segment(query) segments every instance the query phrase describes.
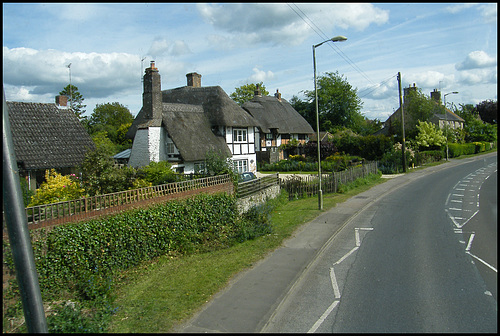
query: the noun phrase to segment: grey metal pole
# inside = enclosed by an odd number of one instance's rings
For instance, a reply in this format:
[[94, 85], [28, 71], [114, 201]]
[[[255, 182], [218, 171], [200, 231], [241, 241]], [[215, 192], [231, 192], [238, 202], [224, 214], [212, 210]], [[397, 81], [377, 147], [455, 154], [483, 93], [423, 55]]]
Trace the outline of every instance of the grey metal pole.
[[320, 139], [319, 116], [318, 101], [317, 88], [316, 67], [315, 48], [320, 45], [313, 45], [313, 58], [314, 76], [315, 98], [316, 121], [317, 135], [317, 145], [318, 167], [318, 177], [319, 181], [318, 200], [318, 204], [319, 210], [323, 210], [322, 184], [321, 168], [320, 147]]
[[17, 168], [8, 113], [8, 109], [5, 98], [5, 93], [3, 89], [3, 201], [6, 223], [21, 296], [24, 314], [27, 327], [29, 333], [47, 333], [48, 329], [44, 311], [32, 247], [27, 222]]
[[399, 100], [401, 113], [402, 133], [402, 158], [403, 172], [406, 172], [406, 164], [405, 143], [405, 138], [404, 117], [404, 110], [402, 97], [401, 78], [401, 74], [402, 73], [398, 72], [397, 79], [398, 79], [399, 93]]

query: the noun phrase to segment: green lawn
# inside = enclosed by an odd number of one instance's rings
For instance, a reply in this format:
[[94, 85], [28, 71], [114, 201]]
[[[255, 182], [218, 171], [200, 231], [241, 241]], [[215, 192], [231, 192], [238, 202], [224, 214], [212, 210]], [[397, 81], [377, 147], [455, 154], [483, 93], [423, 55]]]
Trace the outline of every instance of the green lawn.
[[[127, 271], [117, 285], [117, 298], [115, 304], [119, 309], [112, 319], [107, 332], [133, 333], [146, 332], [172, 332], [174, 327], [189, 318], [218, 292], [226, 286], [234, 275], [251, 266], [275, 249], [301, 225], [317, 217], [322, 211], [318, 210], [318, 197], [314, 197], [286, 202], [275, 209], [272, 214], [273, 233], [226, 249], [208, 253], [178, 257], [164, 256], [134, 269]], [[343, 194], [326, 194], [323, 198], [323, 212], [355, 195], [385, 181], [377, 177], [357, 183]]]

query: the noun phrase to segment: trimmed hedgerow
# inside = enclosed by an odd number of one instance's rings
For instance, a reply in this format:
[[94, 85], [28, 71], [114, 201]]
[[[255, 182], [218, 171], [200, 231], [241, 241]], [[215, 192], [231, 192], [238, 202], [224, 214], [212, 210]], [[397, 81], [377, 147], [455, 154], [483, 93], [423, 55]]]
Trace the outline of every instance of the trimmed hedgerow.
[[[232, 196], [223, 193], [212, 195], [201, 194], [191, 199], [173, 201], [143, 209], [130, 210], [117, 215], [82, 222], [63, 225], [50, 229], [41, 229], [33, 235], [33, 245], [35, 260], [39, 276], [40, 286], [45, 295], [57, 293], [61, 289], [68, 290], [84, 300], [91, 300], [104, 297], [111, 292], [113, 274], [118, 270], [124, 270], [145, 261], [164, 254], [186, 254], [198, 251], [206, 251], [230, 245], [240, 237], [238, 219], [236, 208], [236, 199]], [[10, 255], [10, 248], [4, 248], [5, 253]], [[4, 260], [12, 260], [8, 256], [4, 256]]]

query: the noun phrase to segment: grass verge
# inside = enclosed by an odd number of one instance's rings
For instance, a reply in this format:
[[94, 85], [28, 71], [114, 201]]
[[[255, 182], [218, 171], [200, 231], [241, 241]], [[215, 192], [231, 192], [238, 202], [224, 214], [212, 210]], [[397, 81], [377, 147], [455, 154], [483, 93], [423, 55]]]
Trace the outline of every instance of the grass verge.
[[[273, 233], [218, 251], [179, 257], [164, 256], [123, 273], [117, 287], [115, 306], [119, 307], [112, 319], [107, 332], [131, 333], [148, 332], [170, 332], [191, 317], [218, 292], [225, 287], [236, 274], [250, 267], [275, 249], [300, 226], [318, 216], [322, 211], [318, 210], [318, 197], [314, 196], [308, 198], [290, 201], [282, 200], [281, 204], [274, 209], [271, 215]], [[355, 195], [367, 190], [376, 185], [385, 182], [378, 174], [359, 180], [345, 186], [342, 193], [323, 195], [323, 212]]]

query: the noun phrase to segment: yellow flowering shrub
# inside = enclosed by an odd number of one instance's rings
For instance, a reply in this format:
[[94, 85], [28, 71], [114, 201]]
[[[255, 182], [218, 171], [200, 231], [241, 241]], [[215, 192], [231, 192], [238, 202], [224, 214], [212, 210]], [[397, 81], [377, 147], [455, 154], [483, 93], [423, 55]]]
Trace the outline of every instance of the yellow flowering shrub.
[[39, 189], [37, 189], [35, 195], [31, 197], [31, 201], [28, 207], [38, 205], [54, 203], [77, 199], [83, 197], [85, 191], [80, 185], [78, 178], [75, 174], [67, 175], [62, 175], [56, 172], [54, 168], [50, 170], [46, 170], [45, 175], [45, 182], [42, 183]]

